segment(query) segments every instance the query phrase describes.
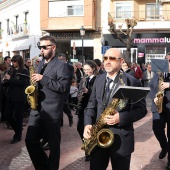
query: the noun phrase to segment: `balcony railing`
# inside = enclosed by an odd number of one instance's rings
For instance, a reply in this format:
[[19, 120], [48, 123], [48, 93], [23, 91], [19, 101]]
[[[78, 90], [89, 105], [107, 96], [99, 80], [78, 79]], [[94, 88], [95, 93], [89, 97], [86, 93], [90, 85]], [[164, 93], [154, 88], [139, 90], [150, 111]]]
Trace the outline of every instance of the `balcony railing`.
[[154, 21], [158, 20], [159, 21], [161, 20], [166, 21], [170, 21], [170, 10], [148, 10], [150, 11], [146, 10], [148, 11], [122, 11], [115, 13], [117, 12], [109, 12], [109, 20], [112, 19], [114, 21], [118, 21], [126, 18], [133, 19], [131, 18], [136, 19], [139, 21], [149, 21], [154, 20]]
[[26, 23], [18, 25], [17, 26], [11, 27], [7, 30], [7, 34], [8, 36], [17, 37], [29, 35], [30, 31], [29, 28], [29, 24], [24, 24]]

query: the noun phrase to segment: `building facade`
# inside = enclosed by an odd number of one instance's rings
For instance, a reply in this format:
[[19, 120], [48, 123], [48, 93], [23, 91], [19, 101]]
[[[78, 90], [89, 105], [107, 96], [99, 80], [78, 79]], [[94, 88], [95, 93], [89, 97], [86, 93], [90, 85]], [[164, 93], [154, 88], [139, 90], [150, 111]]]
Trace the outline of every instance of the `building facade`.
[[0, 3], [0, 57], [10, 56], [11, 57], [15, 54], [20, 54], [24, 59], [27, 58], [32, 58], [39, 55], [40, 54], [40, 50], [38, 49], [37, 44], [42, 33], [40, 29], [40, 0], [7, 0]]
[[[151, 59], [164, 59], [167, 52], [170, 52], [170, 28], [169, 30], [170, 22], [170, 0], [160, 0], [157, 2], [154, 0], [144, 0], [124, 1], [112, 0], [111, 2], [109, 15], [112, 16], [113, 22], [115, 22], [116, 28], [119, 33], [119, 26], [122, 25], [122, 26], [122, 30], [126, 30], [126, 24], [122, 24], [125, 19], [128, 18], [132, 19], [136, 19], [137, 23], [137, 26], [135, 26], [132, 35], [133, 39], [134, 37], [133, 43], [133, 47], [131, 50], [131, 56], [130, 61], [140, 63], [140, 64], [144, 63], [151, 62]], [[109, 33], [105, 30], [104, 35], [105, 44], [110, 47], [116, 47], [121, 49], [124, 54], [126, 49], [124, 44], [120, 42], [114, 34]], [[128, 37], [124, 34], [121, 34], [122, 38], [126, 39]]]

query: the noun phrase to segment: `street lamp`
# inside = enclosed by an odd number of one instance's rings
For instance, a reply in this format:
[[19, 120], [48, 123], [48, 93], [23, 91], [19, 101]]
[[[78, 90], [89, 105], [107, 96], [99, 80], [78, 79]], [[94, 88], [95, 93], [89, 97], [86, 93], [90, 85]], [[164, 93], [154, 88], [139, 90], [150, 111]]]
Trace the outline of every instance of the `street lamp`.
[[82, 57], [84, 63], [84, 47], [83, 40], [85, 33], [85, 28], [82, 26], [80, 29], [80, 34], [82, 37]]

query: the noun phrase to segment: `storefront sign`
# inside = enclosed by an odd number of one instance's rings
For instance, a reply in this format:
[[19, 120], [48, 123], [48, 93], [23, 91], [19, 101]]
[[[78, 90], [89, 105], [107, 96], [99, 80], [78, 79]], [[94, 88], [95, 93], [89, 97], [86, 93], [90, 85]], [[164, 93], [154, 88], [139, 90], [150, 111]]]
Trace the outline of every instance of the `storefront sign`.
[[134, 38], [134, 43], [137, 43], [135, 44], [140, 43], [170, 43], [170, 38], [165, 37], [163, 38]]

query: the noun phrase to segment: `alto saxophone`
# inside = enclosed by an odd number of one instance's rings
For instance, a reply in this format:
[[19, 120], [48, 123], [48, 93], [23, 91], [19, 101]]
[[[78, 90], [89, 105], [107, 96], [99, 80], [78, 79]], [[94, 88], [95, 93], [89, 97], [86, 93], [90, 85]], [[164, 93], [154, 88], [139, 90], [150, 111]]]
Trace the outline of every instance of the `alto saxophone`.
[[85, 74], [82, 79], [80, 86], [81, 88], [78, 92], [78, 103], [76, 107], [76, 111], [75, 114], [78, 115], [80, 111], [81, 107], [82, 100], [83, 96], [83, 90], [85, 87], [86, 83], [86, 79], [88, 75]]
[[32, 73], [33, 74], [36, 72], [34, 67], [33, 64], [33, 60], [30, 67], [29, 66], [30, 80], [30, 86], [28, 86], [25, 90], [26, 95], [27, 93], [27, 98], [28, 102], [30, 105], [31, 109], [36, 110], [37, 110], [37, 101], [38, 97], [37, 88], [37, 83], [32, 82], [31, 77], [32, 77]]
[[164, 73], [158, 72], [159, 77], [158, 82], [158, 92], [157, 92], [155, 97], [159, 98], [158, 99], [156, 102], [156, 105], [158, 113], [162, 113], [163, 104], [164, 90], [161, 90], [161, 85], [163, 81], [164, 83], [163, 74]]
[[[108, 115], [113, 115], [116, 113], [116, 109], [119, 105], [123, 105], [121, 107], [125, 105], [124, 99], [122, 99], [114, 98], [110, 104], [107, 107], [104, 111], [100, 116], [97, 122], [92, 126], [91, 131], [91, 137], [88, 139], [83, 138], [83, 144], [81, 148], [83, 150], [84, 150], [86, 155], [90, 155], [90, 154], [97, 145], [102, 148], [107, 148], [112, 145], [112, 144], [114, 140], [114, 136], [113, 132], [109, 129], [107, 128], [103, 128], [106, 126], [106, 122], [104, 121], [104, 117]], [[120, 73], [120, 81], [122, 85], [124, 85], [123, 81], [121, 77], [123, 73]]]

